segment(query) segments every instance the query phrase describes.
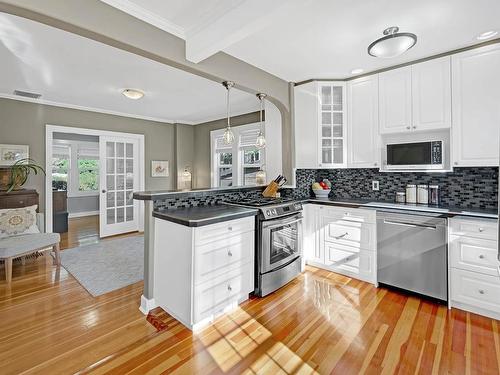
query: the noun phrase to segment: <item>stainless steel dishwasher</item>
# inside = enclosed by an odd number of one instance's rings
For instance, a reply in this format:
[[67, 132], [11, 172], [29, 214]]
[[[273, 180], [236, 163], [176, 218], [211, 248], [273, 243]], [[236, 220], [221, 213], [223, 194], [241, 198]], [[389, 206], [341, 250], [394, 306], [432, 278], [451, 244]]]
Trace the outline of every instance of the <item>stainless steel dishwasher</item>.
[[445, 301], [448, 299], [447, 276], [447, 219], [431, 214], [412, 214], [377, 211], [377, 237], [378, 282]]

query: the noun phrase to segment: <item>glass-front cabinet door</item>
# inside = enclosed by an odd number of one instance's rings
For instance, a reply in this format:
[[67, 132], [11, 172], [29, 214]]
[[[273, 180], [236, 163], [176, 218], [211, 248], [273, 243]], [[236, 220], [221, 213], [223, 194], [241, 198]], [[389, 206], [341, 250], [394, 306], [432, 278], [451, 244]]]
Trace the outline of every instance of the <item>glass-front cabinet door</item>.
[[318, 87], [319, 93], [319, 142], [318, 146], [319, 158], [319, 167], [341, 167], [346, 165], [346, 147], [345, 134], [346, 134], [345, 123], [346, 104], [345, 93], [346, 83], [327, 82], [329, 83], [320, 83]]

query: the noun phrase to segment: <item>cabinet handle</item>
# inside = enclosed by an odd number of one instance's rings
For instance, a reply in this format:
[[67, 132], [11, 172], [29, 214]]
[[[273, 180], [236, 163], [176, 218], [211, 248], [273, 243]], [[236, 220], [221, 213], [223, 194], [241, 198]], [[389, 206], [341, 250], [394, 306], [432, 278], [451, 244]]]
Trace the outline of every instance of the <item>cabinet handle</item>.
[[374, 166], [378, 166], [378, 163], [376, 162], [375, 161]]
[[486, 257], [482, 254], [480, 254], [479, 257], [479, 259], [483, 259]]
[[228, 291], [232, 291], [232, 288], [229, 284], [227, 287]]
[[480, 294], [484, 295], [485, 293], [485, 291], [481, 289], [479, 290], [479, 294]]
[[481, 228], [478, 229], [480, 233], [484, 232], [484, 228], [479, 227]]
[[454, 162], [454, 165], [458, 165], [458, 162]]
[[232, 257], [233, 254], [232, 254], [231, 250], [228, 250], [228, 254], [227, 252], [228, 256]]
[[341, 239], [347, 236], [348, 235], [350, 234], [347, 232], [339, 236], [333, 238], [340, 239]]
[[232, 226], [229, 226], [228, 229], [230, 231], [232, 231], [233, 227], [232, 229]]
[[412, 128], [409, 126], [407, 126], [406, 129], [409, 130]]
[[415, 129], [418, 127], [414, 126], [411, 128]]

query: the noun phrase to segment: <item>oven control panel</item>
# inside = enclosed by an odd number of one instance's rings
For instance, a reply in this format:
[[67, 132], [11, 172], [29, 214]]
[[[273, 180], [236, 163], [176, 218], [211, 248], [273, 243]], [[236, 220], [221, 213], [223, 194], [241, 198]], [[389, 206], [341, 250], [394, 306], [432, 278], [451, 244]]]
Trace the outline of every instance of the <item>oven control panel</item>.
[[302, 210], [302, 204], [297, 202], [295, 203], [291, 203], [283, 205], [270, 207], [267, 208], [263, 208], [262, 211], [266, 219], [278, 217], [286, 215], [292, 213], [297, 212]]

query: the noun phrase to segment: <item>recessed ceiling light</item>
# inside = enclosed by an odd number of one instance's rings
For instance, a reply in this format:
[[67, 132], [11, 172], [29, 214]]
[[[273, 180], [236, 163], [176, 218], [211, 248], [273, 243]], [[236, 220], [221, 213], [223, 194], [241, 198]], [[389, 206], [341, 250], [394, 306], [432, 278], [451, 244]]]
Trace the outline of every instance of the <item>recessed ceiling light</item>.
[[368, 48], [368, 54], [375, 57], [384, 58], [391, 58], [399, 56], [414, 46], [417, 41], [417, 36], [412, 33], [399, 33], [399, 28], [396, 26], [386, 28], [383, 32], [385, 36], [378, 39], [371, 43]]
[[498, 31], [491, 30], [482, 33], [477, 36], [476, 39], [481, 40], [485, 40], [493, 37], [497, 35], [498, 33]]
[[141, 99], [144, 95], [145, 94], [141, 91], [136, 89], [124, 89], [122, 93], [124, 96], [130, 99], [136, 100]]
[[361, 68], [355, 68], [357, 69], [353, 69], [351, 72], [351, 74], [355, 75], [357, 74], [361, 74], [364, 70]]

